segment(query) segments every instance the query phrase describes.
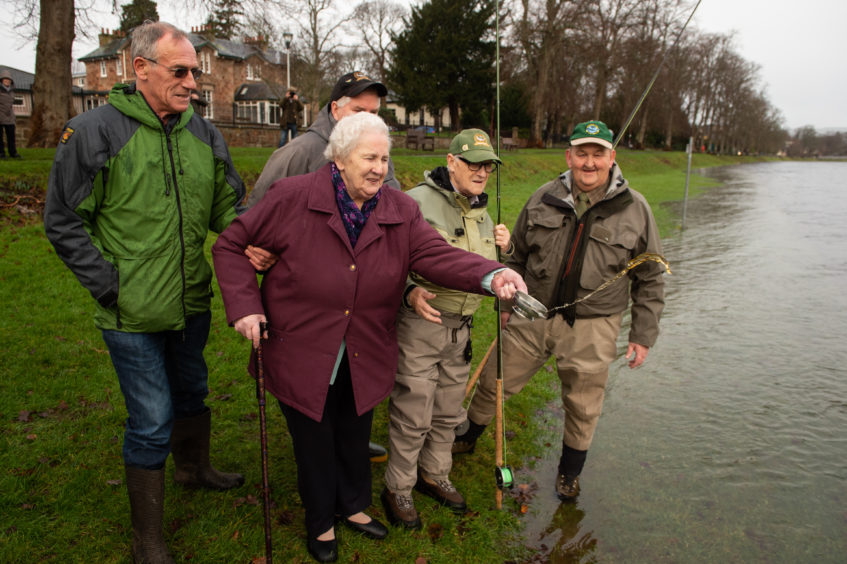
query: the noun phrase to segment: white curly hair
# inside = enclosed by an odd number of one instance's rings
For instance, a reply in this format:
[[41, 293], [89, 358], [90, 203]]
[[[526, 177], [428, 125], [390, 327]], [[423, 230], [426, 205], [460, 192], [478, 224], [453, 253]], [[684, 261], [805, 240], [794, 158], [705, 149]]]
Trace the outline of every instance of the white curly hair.
[[391, 141], [388, 128], [384, 121], [376, 115], [366, 112], [360, 112], [341, 119], [334, 128], [330, 136], [328, 144], [323, 154], [329, 161], [338, 161], [346, 159], [356, 147], [364, 135], [372, 132], [384, 135], [391, 148]]

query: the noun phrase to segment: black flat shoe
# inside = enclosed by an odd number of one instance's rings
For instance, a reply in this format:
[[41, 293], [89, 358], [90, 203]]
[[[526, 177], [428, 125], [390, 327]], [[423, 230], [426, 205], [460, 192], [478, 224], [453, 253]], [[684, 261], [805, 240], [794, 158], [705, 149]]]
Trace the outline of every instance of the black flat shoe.
[[307, 547], [310, 554], [317, 562], [335, 562], [338, 558], [337, 539], [323, 541], [315, 539], [308, 539], [307, 543]]
[[377, 540], [383, 540], [388, 534], [388, 529], [379, 521], [373, 518], [369, 522], [362, 524], [353, 522], [347, 518], [343, 518], [343, 523], [352, 530], [363, 534], [368, 537]]

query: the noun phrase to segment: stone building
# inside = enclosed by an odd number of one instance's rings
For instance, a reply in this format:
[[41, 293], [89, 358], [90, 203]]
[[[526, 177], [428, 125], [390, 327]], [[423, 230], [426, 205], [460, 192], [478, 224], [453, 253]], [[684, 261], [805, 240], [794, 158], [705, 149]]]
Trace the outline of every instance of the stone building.
[[[198, 63], [204, 74], [198, 79], [198, 92], [207, 103], [203, 116], [219, 125], [249, 125], [277, 129], [279, 121], [279, 100], [285, 95], [286, 81], [286, 59], [283, 53], [267, 48], [267, 41], [259, 37], [240, 42], [217, 38], [205, 28], [193, 28], [188, 35], [198, 54]], [[119, 30], [101, 30], [98, 48], [79, 59], [85, 66], [85, 111], [104, 104], [113, 85], [118, 82], [131, 83], [134, 79], [130, 50], [130, 38]]]

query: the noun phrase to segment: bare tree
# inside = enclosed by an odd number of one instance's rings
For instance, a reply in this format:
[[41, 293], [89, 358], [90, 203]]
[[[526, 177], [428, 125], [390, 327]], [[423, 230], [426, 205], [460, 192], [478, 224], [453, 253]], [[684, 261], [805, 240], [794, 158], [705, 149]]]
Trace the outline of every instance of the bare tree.
[[31, 130], [27, 145], [31, 147], [54, 147], [64, 126], [73, 114], [71, 65], [73, 41], [77, 33], [86, 36], [86, 29], [92, 28], [85, 12], [91, 7], [91, 0], [33, 0], [19, 0], [15, 5], [15, 25], [24, 40], [36, 40], [36, 71], [32, 89], [33, 97], [33, 108], [31, 120]]
[[303, 63], [301, 78], [302, 89], [308, 98], [313, 116], [319, 111], [321, 96], [332, 86], [325, 77], [337, 74], [337, 61], [333, 54], [341, 48], [339, 32], [350, 19], [351, 15], [342, 13], [337, 0], [304, 0], [297, 6], [302, 20], [298, 22], [302, 44], [300, 52]]
[[356, 7], [352, 16], [352, 21], [361, 34], [361, 39], [370, 55], [369, 65], [363, 69], [379, 77], [380, 82], [385, 82], [390, 60], [390, 51], [392, 44], [391, 34], [398, 32], [403, 23], [403, 19], [407, 14], [405, 7], [389, 0], [367, 0]]
[[579, 0], [518, 0], [511, 15], [513, 35], [522, 52], [525, 68], [526, 79], [530, 87], [530, 113], [532, 120], [530, 143], [535, 144], [541, 143], [545, 131], [551, 130], [562, 118], [567, 108], [573, 111], [579, 78], [577, 72], [579, 62], [571, 51], [573, 34], [583, 2]]

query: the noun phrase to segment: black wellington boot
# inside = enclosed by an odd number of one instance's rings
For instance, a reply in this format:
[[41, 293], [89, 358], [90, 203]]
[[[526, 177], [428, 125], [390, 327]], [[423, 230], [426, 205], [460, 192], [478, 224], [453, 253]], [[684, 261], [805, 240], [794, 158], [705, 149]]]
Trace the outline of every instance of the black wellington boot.
[[175, 420], [171, 436], [171, 450], [175, 463], [174, 480], [181, 485], [188, 487], [196, 487], [217, 490], [225, 490], [240, 486], [245, 482], [242, 474], [220, 472], [211, 466], [209, 458], [211, 412], [207, 408], [205, 412], [193, 417]]
[[174, 560], [171, 557], [164, 539], [162, 529], [164, 502], [164, 469], [152, 470], [126, 466], [126, 481], [130, 501], [132, 526], [133, 532], [132, 551], [133, 561], [137, 564], [173, 564]]

